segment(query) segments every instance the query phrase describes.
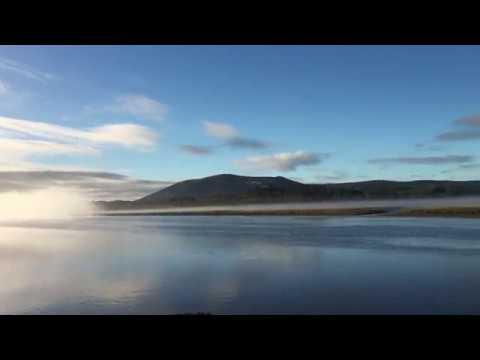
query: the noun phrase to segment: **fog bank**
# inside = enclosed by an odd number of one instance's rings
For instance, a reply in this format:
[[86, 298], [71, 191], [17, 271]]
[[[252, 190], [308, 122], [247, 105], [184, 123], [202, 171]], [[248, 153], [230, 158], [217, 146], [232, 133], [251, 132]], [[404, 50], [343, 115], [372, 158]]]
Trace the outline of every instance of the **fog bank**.
[[180, 213], [185, 212], [197, 212], [230, 210], [239, 211], [293, 210], [310, 209], [334, 209], [382, 207], [387, 208], [430, 208], [453, 207], [473, 207], [480, 206], [480, 197], [453, 197], [449, 198], [394, 199], [376, 200], [363, 200], [331, 201], [308, 203], [291, 203], [269, 204], [236, 205], [226, 206], [212, 206], [157, 208], [153, 208], [142, 210], [127, 210], [109, 211], [109, 213], [151, 213], [152, 211], [159, 212], [176, 212]]
[[18, 221], [40, 219], [67, 219], [79, 216], [86, 216], [94, 214], [94, 207], [88, 199], [80, 192], [72, 191], [72, 189], [54, 188], [46, 188], [48, 189], [37, 190], [29, 192], [10, 192], [0, 193], [0, 221]]

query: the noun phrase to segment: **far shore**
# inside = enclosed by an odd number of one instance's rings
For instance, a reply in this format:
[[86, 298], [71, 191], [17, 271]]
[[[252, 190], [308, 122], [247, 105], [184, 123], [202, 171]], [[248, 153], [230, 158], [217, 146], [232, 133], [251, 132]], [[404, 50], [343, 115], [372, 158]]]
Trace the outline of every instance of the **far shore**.
[[475, 218], [480, 218], [480, 207], [447, 207], [443, 208], [408, 208], [402, 209], [395, 213], [395, 216], [420, 217], [452, 217]]
[[154, 210], [115, 212], [107, 212], [99, 214], [105, 216], [378, 216], [413, 217], [451, 217], [474, 218], [480, 218], [480, 207], [459, 207], [427, 208], [368, 207], [362, 208], [337, 208], [329, 209], [325, 208], [319, 209], [256, 209], [234, 210], [227, 209], [217, 210], [193, 210], [182, 211], [180, 208], [174, 211], [162, 210]]

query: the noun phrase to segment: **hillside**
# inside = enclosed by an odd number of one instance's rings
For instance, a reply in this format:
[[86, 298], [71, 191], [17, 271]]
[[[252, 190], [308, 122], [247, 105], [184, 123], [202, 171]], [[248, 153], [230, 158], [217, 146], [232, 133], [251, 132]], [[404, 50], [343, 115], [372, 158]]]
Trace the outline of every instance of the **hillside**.
[[131, 201], [96, 202], [102, 207], [110, 210], [121, 209], [145, 209], [159, 207], [249, 204], [257, 204], [291, 202], [305, 202], [335, 200], [387, 199], [454, 197], [459, 196], [480, 196], [480, 181], [442, 181], [426, 180], [405, 182], [378, 180], [362, 182], [327, 184], [305, 184], [282, 177], [252, 177], [223, 174], [199, 179], [188, 180], [177, 183], [140, 199]]
[[176, 202], [183, 202], [211, 200], [223, 200], [227, 201], [240, 200], [244, 198], [279, 197], [287, 195], [299, 193], [304, 190], [305, 185], [282, 177], [251, 177], [224, 174], [198, 179], [182, 181], [136, 201], [138, 203], [165, 202], [163, 201]]

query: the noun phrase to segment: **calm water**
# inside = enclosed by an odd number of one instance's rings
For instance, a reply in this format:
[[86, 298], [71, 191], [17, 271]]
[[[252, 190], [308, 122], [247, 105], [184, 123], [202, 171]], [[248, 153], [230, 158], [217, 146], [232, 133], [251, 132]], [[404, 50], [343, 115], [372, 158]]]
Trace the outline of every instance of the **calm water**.
[[181, 217], [107, 217], [65, 221], [50, 221], [0, 225], [0, 314], [162, 314], [207, 312], [217, 314], [445, 314], [480, 313], [480, 221], [464, 219], [422, 219], [359, 217], [224, 217], [185, 216]]

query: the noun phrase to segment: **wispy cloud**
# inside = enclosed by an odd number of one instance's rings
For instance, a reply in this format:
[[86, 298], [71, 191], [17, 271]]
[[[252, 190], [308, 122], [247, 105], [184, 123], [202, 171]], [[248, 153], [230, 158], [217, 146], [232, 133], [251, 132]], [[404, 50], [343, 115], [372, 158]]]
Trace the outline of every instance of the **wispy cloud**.
[[40, 138], [54, 140], [58, 142], [83, 142], [95, 144], [110, 144], [128, 147], [144, 148], [148, 148], [154, 145], [156, 138], [155, 132], [145, 127], [139, 125], [126, 123], [124, 124], [109, 124], [84, 130], [61, 126], [49, 123], [31, 121], [5, 117], [0, 117], [0, 130], [8, 131], [12, 134], [27, 136], [34, 138]]
[[150, 181], [139, 179], [131, 178], [121, 174], [106, 172], [84, 171], [0, 171], [0, 193], [14, 191], [21, 192], [25, 192], [54, 187], [69, 188], [81, 191], [89, 198], [93, 200], [132, 200], [137, 199], [168, 186], [173, 182], [165, 181]]
[[213, 152], [212, 148], [207, 146], [187, 145], [181, 145], [180, 148], [183, 152], [193, 155], [208, 155], [212, 153]]
[[436, 140], [441, 141], [460, 141], [469, 140], [480, 139], [480, 130], [463, 130], [459, 131], [453, 131], [445, 132], [436, 136]]
[[3, 111], [12, 111], [16, 112], [19, 110], [27, 108], [31, 105], [31, 100], [35, 98], [36, 95], [28, 90], [24, 89], [20, 91], [10, 83], [0, 78], [0, 108]]
[[237, 129], [230, 125], [225, 123], [221, 123], [206, 121], [203, 122], [204, 129], [207, 135], [213, 137], [223, 140], [227, 140], [239, 137], [240, 135]]
[[255, 156], [235, 161], [236, 165], [247, 170], [268, 171], [276, 171], [287, 172], [296, 170], [299, 166], [308, 166], [318, 164], [329, 156], [329, 154], [319, 154], [302, 151], [298, 151], [294, 152], [288, 152], [262, 156]]
[[438, 156], [416, 157], [403, 157], [381, 158], [377, 158], [368, 160], [369, 163], [376, 164], [398, 164], [421, 165], [441, 165], [445, 164], [466, 163], [472, 162], [474, 159], [474, 157], [469, 155], [447, 155], [443, 156]]
[[144, 95], [138, 94], [127, 94], [116, 98], [113, 105], [108, 106], [106, 110], [135, 116], [151, 120], [160, 121], [164, 120], [168, 112], [168, 106], [156, 100]]
[[31, 79], [43, 82], [46, 82], [55, 78], [52, 74], [34, 69], [28, 65], [9, 59], [4, 58], [0, 58], [0, 70], [10, 72]]
[[10, 161], [24, 158], [35, 155], [73, 155], [78, 154], [87, 155], [98, 154], [97, 150], [89, 146], [72, 144], [55, 143], [55, 142], [37, 140], [15, 139], [2, 138], [0, 141], [0, 159], [3, 158]]
[[109, 124], [94, 128], [93, 128], [85, 132], [85, 138], [92, 142], [102, 144], [114, 144], [137, 149], [148, 150], [154, 145], [157, 135], [151, 130], [145, 127], [134, 124]]
[[418, 143], [414, 145], [418, 150], [431, 151], [439, 151], [444, 150], [443, 147], [436, 145], [432, 145], [428, 143]]
[[228, 146], [232, 148], [238, 148], [259, 149], [266, 148], [270, 145], [263, 141], [246, 137], [241, 136], [240, 132], [236, 128], [229, 124], [225, 123], [205, 121], [203, 123], [205, 133], [209, 136], [223, 141], [224, 145]]
[[143, 151], [151, 149], [156, 139], [156, 134], [148, 128], [133, 124], [109, 124], [84, 130], [61, 126], [43, 122], [38, 122], [4, 117], [0, 117], [0, 163], [3, 167], [7, 166], [18, 168], [24, 161], [29, 169], [33, 165], [27, 161], [33, 157], [59, 155], [95, 155], [100, 153], [103, 146], [107, 145], [124, 147]]
[[473, 115], [460, 118], [453, 121], [453, 124], [462, 127], [461, 129], [457, 130], [448, 131], [440, 134], [435, 137], [435, 140], [440, 141], [464, 141], [480, 139], [480, 115]]
[[461, 125], [474, 126], [480, 126], [480, 115], [474, 115], [472, 116], [468, 116], [460, 118], [455, 120], [454, 123]]
[[9, 92], [9, 88], [6, 82], [1, 80], [0, 81], [0, 97], [3, 96], [7, 95]]
[[478, 163], [469, 163], [465, 164], [461, 164], [454, 168], [451, 168], [440, 171], [441, 174], [457, 175], [464, 176], [464, 172], [469, 173], [473, 172], [473, 174], [476, 174], [480, 168], [480, 164]]
[[268, 147], [268, 144], [262, 141], [248, 138], [238, 137], [239, 138], [234, 138], [227, 141], [227, 145], [233, 148], [245, 148], [258, 149], [262, 149]]
[[472, 170], [476, 169], [480, 169], [480, 164], [476, 163], [474, 164], [463, 164], [458, 167], [461, 169]]

